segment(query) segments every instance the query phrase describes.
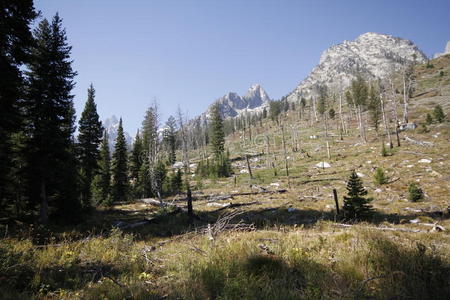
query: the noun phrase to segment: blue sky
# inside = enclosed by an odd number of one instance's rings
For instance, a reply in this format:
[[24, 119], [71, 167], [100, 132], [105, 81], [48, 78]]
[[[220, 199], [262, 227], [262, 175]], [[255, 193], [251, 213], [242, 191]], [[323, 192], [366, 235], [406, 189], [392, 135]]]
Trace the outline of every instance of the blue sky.
[[366, 32], [384, 33], [412, 40], [428, 56], [442, 51], [450, 37], [450, 0], [367, 1], [363, 0], [308, 1], [268, 0], [127, 0], [35, 0], [35, 6], [47, 19], [59, 12], [67, 31], [69, 42], [73, 47], [74, 69], [78, 72], [77, 85], [74, 90], [77, 115], [81, 114], [87, 95], [87, 87], [92, 81], [96, 89], [96, 102], [102, 119], [114, 114], [123, 117], [125, 128], [132, 136], [140, 125], [146, 108], [156, 99], [159, 104], [163, 120], [176, 111], [178, 105], [192, 117], [204, 111], [211, 102], [232, 90], [243, 95], [252, 83], [260, 83], [272, 99], [277, 99], [293, 90], [318, 62], [322, 52], [330, 46], [346, 40], [351, 40]]

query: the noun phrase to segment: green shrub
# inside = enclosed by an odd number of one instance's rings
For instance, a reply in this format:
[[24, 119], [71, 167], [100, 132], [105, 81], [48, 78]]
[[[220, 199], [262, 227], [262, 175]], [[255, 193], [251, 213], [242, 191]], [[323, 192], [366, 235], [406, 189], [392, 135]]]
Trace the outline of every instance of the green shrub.
[[422, 201], [424, 198], [424, 194], [422, 189], [414, 182], [413, 182], [409, 184], [408, 189], [408, 200], [414, 202]]

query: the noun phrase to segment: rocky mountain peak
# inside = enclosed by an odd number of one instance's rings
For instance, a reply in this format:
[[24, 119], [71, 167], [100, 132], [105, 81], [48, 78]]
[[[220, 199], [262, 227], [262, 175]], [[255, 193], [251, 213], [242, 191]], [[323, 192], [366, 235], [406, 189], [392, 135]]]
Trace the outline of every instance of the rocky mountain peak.
[[224, 118], [232, 117], [236, 117], [244, 112], [252, 112], [261, 110], [269, 104], [270, 99], [268, 95], [264, 89], [258, 84], [253, 84], [248, 90], [244, 96], [241, 96], [234, 92], [230, 92], [218, 99], [210, 106], [205, 114], [207, 118], [211, 111], [213, 105], [219, 104], [220, 110]]
[[359, 36], [353, 41], [345, 41], [337, 45], [333, 45], [322, 53], [319, 63], [288, 97], [288, 101], [297, 101], [299, 96], [304, 97], [308, 97], [313, 96], [316, 85], [326, 85], [332, 90], [341, 90], [347, 87], [357, 74], [360, 74], [368, 79], [373, 79], [385, 77], [393, 70], [401, 68], [405, 64], [413, 62], [425, 62], [427, 58], [424, 53], [417, 48], [411, 41], [385, 34], [381, 34], [372, 32], [368, 32]]
[[[111, 151], [113, 151], [115, 143], [115, 141], [117, 137], [117, 133], [119, 125], [119, 119], [114, 115], [102, 121], [102, 124], [104, 128], [107, 132], [109, 137], [109, 146]], [[127, 145], [129, 146], [133, 143], [133, 139], [128, 132], [124, 131], [124, 134]]]
[[448, 41], [446, 47], [445, 46], [445, 51], [442, 53], [436, 53], [433, 58], [437, 58], [441, 56], [450, 54], [450, 41]]

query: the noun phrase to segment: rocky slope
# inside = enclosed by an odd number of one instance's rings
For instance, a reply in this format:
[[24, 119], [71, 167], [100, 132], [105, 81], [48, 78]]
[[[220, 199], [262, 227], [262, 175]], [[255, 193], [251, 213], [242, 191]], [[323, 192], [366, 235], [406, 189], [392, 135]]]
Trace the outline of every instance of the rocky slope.
[[355, 41], [345, 41], [342, 43], [331, 47], [322, 53], [319, 64], [312, 70], [308, 77], [301, 82], [288, 97], [288, 101], [297, 101], [299, 97], [308, 97], [315, 94], [315, 90], [318, 85], [326, 84], [331, 90], [340, 90], [348, 86], [358, 73], [362, 74], [365, 78], [370, 79], [380, 78], [384, 77], [394, 70], [401, 68], [406, 63], [415, 61], [418, 62], [425, 62], [427, 58], [424, 53], [417, 48], [411, 41], [383, 34], [373, 33], [367, 33], [360, 35]]

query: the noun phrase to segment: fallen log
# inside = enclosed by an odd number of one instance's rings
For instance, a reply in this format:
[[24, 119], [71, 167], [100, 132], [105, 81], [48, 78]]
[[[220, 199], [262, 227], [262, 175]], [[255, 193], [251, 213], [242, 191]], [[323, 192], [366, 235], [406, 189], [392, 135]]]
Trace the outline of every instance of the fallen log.
[[433, 143], [432, 142], [428, 142], [424, 141], [415, 140], [406, 136], [405, 135], [404, 140], [412, 144], [418, 145], [421, 146], [433, 146]]
[[233, 197], [233, 196], [229, 194], [227, 195], [214, 195], [208, 196], [210, 197], [206, 200], [209, 202], [213, 202], [225, 200], [232, 199]]
[[285, 189], [280, 189], [278, 190], [272, 191], [266, 190], [261, 191], [249, 192], [235, 193], [231, 194], [233, 197], [238, 196], [257, 195], [260, 194], [269, 194], [284, 193], [288, 191]]
[[206, 206], [210, 207], [214, 206], [215, 207], [226, 207], [231, 205], [231, 203], [223, 203], [211, 202], [206, 204], [208, 205]]
[[229, 208], [233, 208], [237, 207], [248, 206], [256, 204], [260, 204], [260, 202], [258, 201], [252, 201], [254, 202], [242, 203], [228, 203], [217, 209], [211, 212], [216, 212]]

